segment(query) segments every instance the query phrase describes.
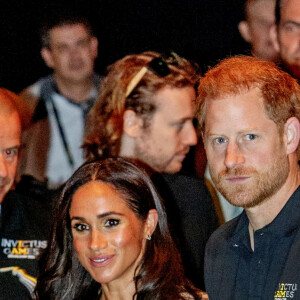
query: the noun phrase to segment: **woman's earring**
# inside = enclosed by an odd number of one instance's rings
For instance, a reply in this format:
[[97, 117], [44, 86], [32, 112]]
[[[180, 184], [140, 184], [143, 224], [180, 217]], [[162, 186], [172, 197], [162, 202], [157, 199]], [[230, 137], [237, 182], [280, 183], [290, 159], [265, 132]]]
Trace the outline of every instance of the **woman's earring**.
[[151, 235], [148, 234], [147, 237], [148, 240], [151, 240]]

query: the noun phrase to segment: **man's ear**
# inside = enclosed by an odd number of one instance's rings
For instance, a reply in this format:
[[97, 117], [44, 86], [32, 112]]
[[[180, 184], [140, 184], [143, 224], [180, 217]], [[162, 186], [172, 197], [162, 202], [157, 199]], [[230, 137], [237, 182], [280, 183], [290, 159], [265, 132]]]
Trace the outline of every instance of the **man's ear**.
[[250, 32], [250, 30], [248, 22], [244, 20], [245, 21], [241, 21], [238, 26], [239, 31], [241, 35], [246, 42], [250, 43], [252, 42], [252, 38]]
[[142, 128], [143, 122], [141, 118], [142, 117], [137, 116], [137, 114], [132, 110], [127, 110], [124, 112], [123, 121], [123, 129], [126, 134], [131, 137], [133, 137], [133, 138], [138, 136], [141, 128]]
[[272, 43], [273, 47], [276, 50], [274, 51], [280, 52], [280, 47], [278, 39], [278, 34], [277, 27], [275, 24], [271, 26], [269, 34], [270, 34], [270, 39]]
[[290, 117], [286, 122], [284, 126], [284, 133], [286, 141], [286, 150], [287, 154], [290, 154], [296, 151], [299, 143], [300, 133], [300, 125], [299, 120], [295, 117]]
[[41, 50], [41, 55], [45, 62], [48, 67], [53, 69], [54, 64], [53, 61], [51, 52], [48, 48], [44, 47]]
[[98, 54], [98, 39], [95, 37], [91, 37], [91, 50], [94, 58], [97, 58]]
[[145, 224], [145, 228], [144, 232], [145, 238], [149, 239], [149, 235], [151, 237], [157, 225], [158, 219], [158, 215], [156, 209], [153, 209], [149, 210], [147, 218]]

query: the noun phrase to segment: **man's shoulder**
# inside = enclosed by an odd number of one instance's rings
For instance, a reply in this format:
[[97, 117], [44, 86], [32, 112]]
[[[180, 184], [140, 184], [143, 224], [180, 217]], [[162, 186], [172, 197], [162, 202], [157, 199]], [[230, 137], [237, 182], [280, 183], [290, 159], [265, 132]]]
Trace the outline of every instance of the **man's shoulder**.
[[34, 229], [29, 226], [35, 227], [39, 227], [41, 232], [46, 232], [48, 227], [51, 222], [50, 218], [51, 212], [51, 202], [43, 202], [43, 199], [38, 199], [24, 195], [11, 189], [5, 197], [3, 204], [3, 210], [2, 212], [6, 220], [10, 220], [12, 218], [18, 218], [21, 224], [22, 219], [24, 229], [27, 228]]
[[42, 85], [53, 80], [53, 76], [51, 73], [50, 75], [43, 77], [37, 80], [36, 82], [22, 90], [19, 95], [30, 108], [32, 112], [34, 110], [40, 97], [40, 94]]
[[181, 190], [185, 192], [191, 193], [208, 192], [204, 180], [201, 179], [191, 174], [182, 172], [178, 172], [180, 173], [170, 174], [161, 174], [164, 179], [168, 184], [171, 188], [178, 192]]
[[194, 217], [197, 221], [198, 226], [209, 228], [210, 233], [217, 228], [219, 224], [213, 201], [207, 188], [204, 181], [194, 176], [187, 173], [177, 173], [175, 174], [157, 174], [153, 181], [156, 188], [163, 199], [167, 209], [175, 211], [175, 207], [178, 211], [178, 212], [184, 219]]
[[214, 210], [213, 206], [213, 202], [211, 198], [210, 194], [203, 180], [187, 173], [176, 173], [174, 174], [156, 174], [151, 177], [158, 191], [163, 198], [170, 198], [175, 200], [182, 209], [194, 208], [201, 209], [203, 213], [207, 208]]

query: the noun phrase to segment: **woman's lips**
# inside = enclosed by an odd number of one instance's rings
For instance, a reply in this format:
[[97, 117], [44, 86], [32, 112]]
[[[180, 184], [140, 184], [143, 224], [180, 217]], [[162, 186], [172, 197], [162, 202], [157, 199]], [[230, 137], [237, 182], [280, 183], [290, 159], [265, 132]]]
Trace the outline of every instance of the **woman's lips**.
[[97, 256], [89, 258], [90, 262], [90, 264], [94, 267], [103, 267], [107, 265], [111, 262], [114, 257], [114, 255], [100, 255], [102, 256]]

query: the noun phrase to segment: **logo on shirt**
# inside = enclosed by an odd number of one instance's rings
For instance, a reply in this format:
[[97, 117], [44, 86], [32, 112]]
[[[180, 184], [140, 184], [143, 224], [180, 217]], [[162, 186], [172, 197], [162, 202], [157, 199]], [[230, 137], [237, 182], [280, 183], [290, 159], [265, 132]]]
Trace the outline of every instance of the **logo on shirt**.
[[275, 293], [275, 295], [274, 300], [284, 300], [293, 299], [295, 296], [295, 294], [298, 289], [298, 284], [296, 283], [279, 283], [279, 285], [278, 289]]
[[34, 289], [36, 284], [36, 278], [31, 276], [27, 274], [25, 270], [23, 270], [18, 267], [7, 267], [5, 268], [0, 268], [0, 273], [10, 273], [14, 276], [16, 276], [21, 284], [25, 286], [30, 293], [33, 298]]
[[17, 240], [1, 238], [1, 245], [3, 253], [7, 258], [12, 259], [18, 258], [23, 259], [36, 259], [36, 256], [38, 256], [40, 252], [40, 249], [45, 249], [47, 245], [47, 241], [43, 240]]

